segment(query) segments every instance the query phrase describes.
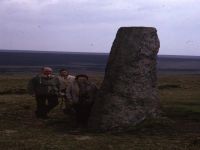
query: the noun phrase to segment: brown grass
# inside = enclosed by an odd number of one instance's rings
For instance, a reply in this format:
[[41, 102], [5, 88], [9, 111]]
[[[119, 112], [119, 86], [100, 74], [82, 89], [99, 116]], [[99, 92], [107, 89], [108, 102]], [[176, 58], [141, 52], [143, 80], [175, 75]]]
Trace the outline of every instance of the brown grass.
[[[5, 150], [84, 150], [146, 150], [199, 150], [200, 148], [200, 75], [163, 75], [159, 77], [159, 90], [160, 98], [163, 108], [163, 118], [156, 120], [147, 120], [140, 125], [124, 133], [92, 133], [82, 130], [74, 128], [68, 117], [63, 114], [59, 106], [50, 113], [51, 120], [37, 120], [34, 115], [35, 103], [34, 98], [26, 94], [26, 85], [31, 76], [0, 76], [0, 149]], [[94, 75], [90, 78], [99, 86], [103, 78], [102, 74], [96, 77]]]

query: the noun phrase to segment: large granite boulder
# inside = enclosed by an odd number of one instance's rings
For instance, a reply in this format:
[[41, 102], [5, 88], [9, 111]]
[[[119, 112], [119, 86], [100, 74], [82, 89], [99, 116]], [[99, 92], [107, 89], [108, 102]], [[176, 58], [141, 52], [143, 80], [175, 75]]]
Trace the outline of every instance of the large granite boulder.
[[121, 27], [118, 31], [115, 39], [113, 43], [107, 65], [106, 67], [104, 80], [98, 93], [96, 97], [89, 122], [89, 127], [93, 129], [101, 130], [105, 131], [112, 130], [120, 130], [126, 128], [131, 127], [141, 122], [146, 119], [159, 116], [159, 100], [157, 90], [157, 72], [156, 68], [157, 60], [157, 55], [160, 45], [156, 29], [152, 27]]

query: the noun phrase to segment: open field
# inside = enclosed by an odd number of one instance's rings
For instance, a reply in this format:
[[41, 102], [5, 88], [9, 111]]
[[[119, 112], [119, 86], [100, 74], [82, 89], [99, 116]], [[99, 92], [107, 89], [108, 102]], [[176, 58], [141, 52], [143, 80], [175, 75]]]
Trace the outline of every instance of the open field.
[[[0, 149], [3, 150], [199, 150], [200, 148], [200, 75], [160, 75], [159, 80], [159, 93], [163, 111], [163, 117], [158, 120], [148, 120], [144, 122], [139, 126], [135, 127], [131, 130], [123, 133], [93, 133], [74, 128], [68, 117], [63, 114], [59, 106], [50, 113], [49, 115], [52, 119], [44, 120], [37, 120], [34, 115], [35, 103], [34, 98], [26, 94], [26, 85], [31, 76], [7, 76], [1, 75], [0, 78]], [[99, 86], [102, 80], [102, 76], [100, 75], [96, 77], [92, 76], [91, 79]]]

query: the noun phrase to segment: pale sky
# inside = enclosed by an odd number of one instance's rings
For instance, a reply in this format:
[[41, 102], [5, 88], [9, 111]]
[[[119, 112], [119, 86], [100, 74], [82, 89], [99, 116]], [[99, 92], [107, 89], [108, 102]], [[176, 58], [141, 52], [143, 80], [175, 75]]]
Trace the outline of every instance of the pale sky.
[[117, 31], [119, 27], [126, 26], [147, 26], [156, 27], [161, 44], [159, 54], [180, 55], [196, 55], [200, 56], [200, 0], [0, 0], [0, 49], [36, 50], [56, 51], [79, 52], [109, 52]]

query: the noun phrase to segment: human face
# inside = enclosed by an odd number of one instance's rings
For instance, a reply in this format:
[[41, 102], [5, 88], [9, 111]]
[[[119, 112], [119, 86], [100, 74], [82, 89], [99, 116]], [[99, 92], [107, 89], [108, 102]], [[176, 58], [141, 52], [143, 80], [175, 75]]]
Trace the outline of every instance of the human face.
[[59, 74], [63, 77], [67, 77], [68, 76], [68, 72], [67, 71], [63, 71]]
[[53, 73], [52, 72], [51, 70], [44, 70], [43, 73], [44, 75], [49, 76]]

